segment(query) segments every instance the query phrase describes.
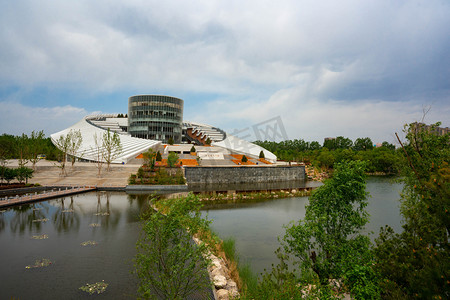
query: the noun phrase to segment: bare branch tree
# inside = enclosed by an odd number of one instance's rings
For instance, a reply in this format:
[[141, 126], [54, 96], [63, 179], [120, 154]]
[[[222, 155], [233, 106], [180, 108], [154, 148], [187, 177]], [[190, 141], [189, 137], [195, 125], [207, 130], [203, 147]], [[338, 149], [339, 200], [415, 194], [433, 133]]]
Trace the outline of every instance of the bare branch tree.
[[93, 149], [96, 156], [96, 160], [98, 171], [98, 177], [101, 177], [101, 171], [103, 163], [103, 148], [102, 150], [103, 139], [101, 136], [97, 136], [96, 132], [94, 135], [94, 149]]
[[102, 147], [103, 151], [103, 159], [107, 164], [107, 171], [110, 171], [110, 164], [117, 158], [121, 155], [122, 151], [122, 147], [119, 135], [117, 132], [111, 133], [109, 128], [103, 135]]
[[[65, 176], [66, 174], [65, 168], [67, 160], [67, 156], [70, 155], [74, 158], [76, 153], [80, 146], [82, 141], [82, 138], [80, 130], [75, 131], [71, 130], [65, 136], [61, 135], [58, 139], [54, 141], [56, 146], [61, 152], [61, 160], [58, 167], [62, 168], [61, 169], [61, 176]], [[74, 161], [71, 165], [73, 166]]]
[[71, 163], [73, 169], [74, 164], [76, 160], [76, 157], [81, 157], [84, 155], [77, 152], [80, 148], [83, 140], [80, 129], [76, 131], [72, 132], [72, 134], [71, 139], [69, 144], [68, 153], [66, 154], [70, 155]]

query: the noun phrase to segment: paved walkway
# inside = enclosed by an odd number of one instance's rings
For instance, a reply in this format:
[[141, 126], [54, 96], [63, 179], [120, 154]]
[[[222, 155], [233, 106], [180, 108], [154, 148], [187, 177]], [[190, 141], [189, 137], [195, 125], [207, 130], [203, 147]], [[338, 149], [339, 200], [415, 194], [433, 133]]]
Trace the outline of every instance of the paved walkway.
[[85, 186], [81, 187], [74, 187], [70, 188], [68, 187], [65, 189], [60, 189], [56, 191], [45, 191], [44, 193], [38, 194], [36, 193], [23, 195], [12, 198], [13, 197], [0, 198], [0, 208], [10, 206], [26, 203], [45, 200], [49, 199], [54, 198], [86, 192], [96, 190], [95, 186]]
[[[52, 161], [41, 160], [36, 165], [36, 169], [33, 175], [33, 178], [29, 180], [29, 183], [38, 183], [44, 186], [78, 186], [119, 187], [125, 187], [128, 183], [129, 175], [137, 173], [140, 164], [111, 165], [111, 171], [106, 171], [106, 164], [104, 164], [100, 176], [98, 176], [98, 171], [97, 164], [85, 162], [76, 162], [73, 168], [69, 162], [66, 166], [66, 176], [61, 176], [61, 169]], [[7, 167], [17, 167], [18, 163], [17, 160], [9, 160]], [[31, 163], [29, 163], [25, 166], [32, 168]]]

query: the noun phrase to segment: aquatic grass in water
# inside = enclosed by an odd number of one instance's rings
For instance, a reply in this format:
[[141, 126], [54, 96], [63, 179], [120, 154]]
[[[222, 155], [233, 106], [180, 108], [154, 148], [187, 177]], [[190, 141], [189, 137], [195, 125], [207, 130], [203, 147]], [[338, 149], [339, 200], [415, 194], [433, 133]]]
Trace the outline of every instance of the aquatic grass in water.
[[79, 288], [81, 290], [90, 294], [91, 295], [95, 293], [99, 294], [104, 293], [107, 287], [109, 285], [102, 280], [103, 281], [92, 284], [87, 283], [86, 285]]
[[34, 265], [28, 265], [24, 268], [28, 269], [35, 268], [46, 267], [52, 264], [51, 260], [44, 258], [45, 259], [37, 260], [36, 260]]
[[235, 243], [235, 239], [233, 238], [226, 238], [228, 239], [224, 239], [223, 242], [222, 246], [223, 250], [228, 258], [234, 261], [236, 261], [236, 256]]
[[46, 222], [49, 220], [46, 218], [41, 218], [43, 219], [38, 219], [31, 221], [34, 222]]
[[40, 240], [44, 239], [48, 239], [48, 235], [47, 234], [43, 234], [41, 235], [34, 235], [33, 234], [32, 239]]
[[107, 212], [102, 212], [104, 213], [101, 212], [99, 213], [95, 213], [94, 216], [109, 216], [109, 213]]
[[91, 240], [87, 241], [83, 242], [82, 241], [81, 246], [92, 246], [90, 245], [94, 246], [98, 244], [96, 241], [92, 241]]

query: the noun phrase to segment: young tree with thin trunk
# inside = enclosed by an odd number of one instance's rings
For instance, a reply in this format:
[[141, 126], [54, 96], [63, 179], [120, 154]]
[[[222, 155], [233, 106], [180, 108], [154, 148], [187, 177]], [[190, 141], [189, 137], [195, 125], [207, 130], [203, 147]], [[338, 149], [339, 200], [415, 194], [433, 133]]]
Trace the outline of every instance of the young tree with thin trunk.
[[82, 140], [81, 134], [80, 130], [75, 131], [71, 130], [65, 135], [61, 135], [55, 142], [56, 146], [60, 151], [60, 159], [59, 166], [61, 169], [61, 175], [64, 176], [66, 175], [65, 166], [66, 168], [67, 155], [71, 155], [76, 153], [75, 148], [77, 149], [79, 148], [78, 144], [81, 144]]
[[119, 135], [117, 132], [111, 133], [110, 129], [108, 129], [108, 130], [104, 132], [102, 140], [103, 158], [104, 160], [107, 164], [107, 171], [110, 171], [110, 164], [117, 158], [121, 155], [122, 151], [122, 147]]
[[101, 177], [101, 171], [103, 163], [103, 154], [102, 143], [103, 145], [102, 137], [97, 136], [96, 132], [94, 135], [94, 149], [93, 149], [96, 156], [96, 162], [98, 170], [98, 177]]
[[76, 159], [76, 157], [82, 157], [82, 154], [78, 153], [79, 150], [81, 146], [83, 140], [82, 135], [80, 130], [76, 130], [78, 131], [73, 131], [69, 145], [68, 152], [67, 154], [70, 155], [71, 163], [73, 169]]
[[24, 133], [20, 136], [15, 137], [15, 145], [17, 149], [18, 157], [18, 163], [19, 167], [24, 167], [28, 161], [29, 153], [29, 149], [28, 136]]
[[34, 171], [35, 169], [36, 164], [39, 160], [38, 156], [40, 153], [41, 155], [44, 150], [44, 142], [45, 136], [43, 132], [43, 130], [42, 130], [38, 132], [32, 131], [31, 136], [28, 141], [29, 143], [29, 159], [32, 164], [32, 167]]

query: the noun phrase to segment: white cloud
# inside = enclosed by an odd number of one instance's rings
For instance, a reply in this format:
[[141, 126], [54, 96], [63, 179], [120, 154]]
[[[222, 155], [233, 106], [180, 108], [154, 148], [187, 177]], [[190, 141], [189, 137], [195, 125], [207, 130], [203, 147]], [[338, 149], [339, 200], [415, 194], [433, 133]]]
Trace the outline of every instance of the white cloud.
[[52, 107], [32, 107], [13, 102], [0, 102], [0, 106], [2, 109], [2, 116], [0, 119], [0, 125], [1, 133], [19, 135], [23, 133], [30, 134], [33, 130], [38, 131], [43, 130], [47, 137], [51, 134], [66, 128], [74, 124], [89, 113], [84, 109], [75, 107], [69, 105]]
[[[208, 0], [186, 1], [140, 1], [56, 1], [43, 0], [38, 1], [7, 1], [0, 12], [0, 87], [0, 101], [9, 103], [7, 89], [28, 89], [30, 97], [19, 97], [13, 101], [32, 106], [55, 107], [54, 97], [43, 98], [33, 97], [33, 89], [62, 90], [69, 86], [80, 91], [78, 95], [100, 95], [95, 109], [101, 110], [111, 105], [103, 96], [125, 91], [140, 93], [163, 93], [167, 91], [174, 96], [187, 95], [186, 102], [197, 108], [188, 118], [229, 128], [241, 126], [280, 114], [290, 130], [289, 137], [305, 136], [296, 132], [313, 132], [311, 139], [335, 134], [380, 135], [380, 130], [405, 122], [413, 115], [420, 112], [422, 103], [432, 103], [442, 121], [449, 109], [450, 79], [450, 2], [441, 0], [413, 1], [360, 1], [356, 0], [336, 1], [289, 0], [283, 1], [212, 1]], [[83, 101], [68, 96], [69, 100], [61, 99], [61, 107], [84, 107]], [[208, 101], [204, 99], [204, 94], [213, 95]]]
[[325, 137], [345, 136], [354, 140], [359, 137], [370, 137], [375, 142], [387, 141], [391, 143], [395, 142], [394, 136], [395, 132], [401, 133], [404, 124], [422, 120], [424, 107], [431, 106], [431, 111], [424, 117], [427, 123], [443, 122], [444, 127], [450, 125], [450, 106], [437, 106], [432, 103], [421, 103], [417, 101], [404, 101], [394, 102], [379, 100], [344, 101], [313, 99], [304, 99], [302, 88], [292, 88], [278, 91], [265, 101], [242, 101], [238, 103], [232, 103], [221, 101], [210, 103], [207, 108], [193, 117], [206, 123], [216, 122], [215, 124], [229, 131], [245, 129], [254, 125], [279, 116], [283, 123], [289, 139], [318, 140], [321, 144]]

